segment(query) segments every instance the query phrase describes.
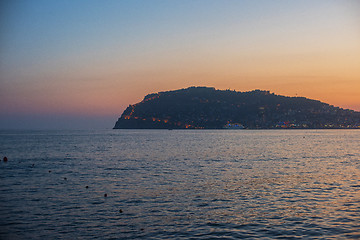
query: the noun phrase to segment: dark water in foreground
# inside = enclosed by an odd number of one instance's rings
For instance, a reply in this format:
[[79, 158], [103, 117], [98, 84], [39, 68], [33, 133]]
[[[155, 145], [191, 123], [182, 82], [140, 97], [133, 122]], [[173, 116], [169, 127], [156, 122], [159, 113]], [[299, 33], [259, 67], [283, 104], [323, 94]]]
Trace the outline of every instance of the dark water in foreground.
[[0, 131], [0, 156], [8, 156], [9, 162], [0, 162], [0, 239], [199, 239], [297, 239], [337, 239], [360, 238], [360, 130], [298, 130], [254, 131], [218, 130], [214, 131], [178, 130], [109, 130], [102, 131]]

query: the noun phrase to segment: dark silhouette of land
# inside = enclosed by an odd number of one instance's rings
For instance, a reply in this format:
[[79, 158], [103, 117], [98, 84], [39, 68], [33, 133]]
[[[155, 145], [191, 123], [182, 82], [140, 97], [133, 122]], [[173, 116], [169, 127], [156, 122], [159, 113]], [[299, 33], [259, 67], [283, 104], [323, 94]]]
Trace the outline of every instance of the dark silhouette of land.
[[216, 90], [215, 88], [201, 87], [189, 87], [191, 88], [155, 93], [145, 96], [144, 100], [127, 108], [115, 124], [114, 129], [214, 129], [231, 128], [264, 129], [287, 128], [301, 128], [305, 129], [310, 128], [314, 129], [333, 128], [337, 129], [350, 128], [360, 128], [360, 112], [332, 106], [322, 102], [301, 97], [288, 97], [274, 94], [268, 91], [256, 90], [248, 92], [239, 92], [228, 90]]

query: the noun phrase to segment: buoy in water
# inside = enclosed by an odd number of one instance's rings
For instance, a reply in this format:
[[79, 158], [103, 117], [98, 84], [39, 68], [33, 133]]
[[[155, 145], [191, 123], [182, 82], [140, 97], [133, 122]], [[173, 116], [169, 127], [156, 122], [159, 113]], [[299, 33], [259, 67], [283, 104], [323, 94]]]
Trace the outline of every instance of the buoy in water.
[[3, 159], [4, 162], [7, 162], [8, 160], [9, 159], [5, 156]]
[[105, 192], [104, 197], [107, 197], [107, 194]]

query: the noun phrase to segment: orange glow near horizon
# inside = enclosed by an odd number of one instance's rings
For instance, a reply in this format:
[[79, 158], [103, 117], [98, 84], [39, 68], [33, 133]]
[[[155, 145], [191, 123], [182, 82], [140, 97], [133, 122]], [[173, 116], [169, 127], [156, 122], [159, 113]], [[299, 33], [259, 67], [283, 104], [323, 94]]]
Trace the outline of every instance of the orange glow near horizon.
[[[353, 9], [360, 9], [358, 3], [342, 1], [292, 2], [275, 1], [262, 6], [252, 1], [213, 1], [198, 1], [152, 4], [144, 2], [144, 6], [138, 6], [130, 1], [113, 2], [101, 9], [94, 6], [75, 3], [76, 7], [59, 4], [68, 15], [60, 19], [49, 13], [59, 8], [48, 3], [40, 9], [36, 5], [20, 4], [5, 16], [9, 23], [1, 41], [0, 110], [3, 114], [12, 113], [46, 113], [91, 115], [96, 116], [110, 115], [119, 116], [129, 105], [139, 103], [147, 94], [196, 86], [214, 87], [221, 90], [230, 89], [238, 91], [265, 90], [281, 95], [306, 97], [341, 107], [360, 111], [360, 15]], [[96, 12], [105, 19], [101, 23], [89, 13]]]

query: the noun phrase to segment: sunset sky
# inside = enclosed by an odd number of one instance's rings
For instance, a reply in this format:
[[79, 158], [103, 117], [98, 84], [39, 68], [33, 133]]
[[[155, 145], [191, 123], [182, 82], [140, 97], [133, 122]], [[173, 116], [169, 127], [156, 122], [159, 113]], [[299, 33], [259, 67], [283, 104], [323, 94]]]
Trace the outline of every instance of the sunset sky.
[[340, 0], [265, 1], [219, 0], [119, 0], [115, 1], [85, 0], [5, 0], [0, 3], [0, 129], [112, 128], [117, 119], [128, 105], [138, 102], [148, 93], [185, 88], [191, 86], [204, 86], [241, 91], [260, 89], [288, 96], [302, 96], [322, 101], [333, 105], [360, 111], [360, 1]]

